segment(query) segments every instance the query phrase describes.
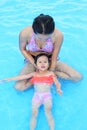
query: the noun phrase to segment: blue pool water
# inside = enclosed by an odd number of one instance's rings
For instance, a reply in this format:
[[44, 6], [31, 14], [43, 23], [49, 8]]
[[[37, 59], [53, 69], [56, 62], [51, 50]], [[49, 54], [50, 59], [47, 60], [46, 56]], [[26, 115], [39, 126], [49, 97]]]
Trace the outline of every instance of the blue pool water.
[[[63, 45], [61, 49], [60, 55], [60, 59], [65, 62], [79, 71], [83, 74], [83, 80], [77, 83], [72, 82], [64, 80], [60, 80], [64, 92], [62, 97], [61, 97], [53, 91], [53, 109], [52, 109], [55, 120], [55, 130], [87, 130], [87, 84], [86, 86], [87, 78], [87, 0], [69, 0], [71, 1], [61, 0], [62, 1], [56, 0], [51, 1], [49, 0], [43, 0], [41, 1], [37, 0], [31, 1], [33, 0], [4, 0], [0, 2], [0, 79], [4, 79], [3, 78], [17, 75], [24, 65], [24, 58], [21, 54], [19, 50], [18, 39], [19, 32], [25, 27], [32, 24], [33, 18], [42, 13], [52, 15], [55, 20], [57, 27], [63, 32], [64, 36], [64, 40]], [[19, 92], [14, 89], [15, 82], [4, 83], [0, 84], [0, 130], [29, 130], [29, 123], [31, 115], [31, 101], [33, 94], [33, 89], [28, 90], [24, 92]], [[38, 121], [36, 130], [48, 130], [48, 124], [44, 113], [44, 109], [45, 108], [41, 107], [40, 112], [38, 116]]]

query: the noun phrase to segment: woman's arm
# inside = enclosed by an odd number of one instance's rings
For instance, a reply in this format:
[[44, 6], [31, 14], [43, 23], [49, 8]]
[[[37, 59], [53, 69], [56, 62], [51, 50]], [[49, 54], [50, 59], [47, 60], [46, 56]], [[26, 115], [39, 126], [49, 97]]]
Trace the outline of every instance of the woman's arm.
[[33, 64], [36, 68], [35, 62], [34, 64], [34, 59], [27, 49], [26, 48], [28, 41], [29, 40], [27, 35], [26, 30], [24, 30], [20, 32], [19, 39], [19, 47], [21, 52], [25, 58], [29, 60], [31, 64]]
[[23, 75], [19, 75], [14, 77], [6, 78], [2, 80], [0, 80], [0, 82], [9, 81], [15, 80], [19, 80], [28, 79], [34, 76], [34, 72], [29, 74]]
[[62, 32], [61, 32], [58, 30], [56, 30], [55, 35], [55, 40], [56, 38], [54, 45], [54, 49], [52, 54], [52, 58], [50, 68], [50, 70], [55, 70], [56, 65], [57, 61], [57, 58], [59, 54], [63, 41], [63, 36]]

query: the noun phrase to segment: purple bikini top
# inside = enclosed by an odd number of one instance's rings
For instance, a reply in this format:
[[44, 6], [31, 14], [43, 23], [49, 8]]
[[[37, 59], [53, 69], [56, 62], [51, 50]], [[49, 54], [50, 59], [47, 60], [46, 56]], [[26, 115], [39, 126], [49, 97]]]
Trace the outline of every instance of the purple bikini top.
[[52, 39], [50, 38], [46, 40], [46, 44], [45, 45], [42, 49], [38, 47], [38, 46], [35, 41], [35, 37], [34, 34], [33, 34], [31, 39], [27, 46], [27, 49], [32, 52], [48, 52], [49, 53], [53, 52], [54, 47], [53, 44]]

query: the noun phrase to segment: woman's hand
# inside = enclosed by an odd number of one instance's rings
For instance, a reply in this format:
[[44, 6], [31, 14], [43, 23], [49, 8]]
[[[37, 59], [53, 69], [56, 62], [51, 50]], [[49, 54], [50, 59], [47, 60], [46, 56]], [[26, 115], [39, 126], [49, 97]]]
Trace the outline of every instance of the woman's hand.
[[55, 69], [50, 68], [49, 70], [53, 72], [55, 72]]
[[35, 63], [33, 64], [36, 69], [38, 69], [37, 65]]
[[36, 64], [35, 63], [33, 64], [36, 70], [37, 73], [39, 69], [38, 68]]

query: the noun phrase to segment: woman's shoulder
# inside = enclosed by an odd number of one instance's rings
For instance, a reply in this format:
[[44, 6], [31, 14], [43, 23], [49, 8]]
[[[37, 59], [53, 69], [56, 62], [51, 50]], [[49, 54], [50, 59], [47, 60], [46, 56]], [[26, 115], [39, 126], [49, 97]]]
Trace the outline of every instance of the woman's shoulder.
[[63, 32], [61, 31], [57, 28], [55, 28], [54, 33], [55, 37], [61, 36], [62, 38], [63, 36]]
[[[55, 44], [57, 43], [58, 44], [63, 42], [60, 41], [62, 41], [64, 36], [63, 35], [63, 34], [59, 29], [55, 28], [53, 35], [53, 40]], [[58, 42], [58, 41], [59, 41], [60, 42]]]
[[19, 35], [22, 37], [27, 37], [25, 38], [29, 37], [28, 38], [32, 36], [33, 31], [32, 26], [29, 26], [21, 30]]

